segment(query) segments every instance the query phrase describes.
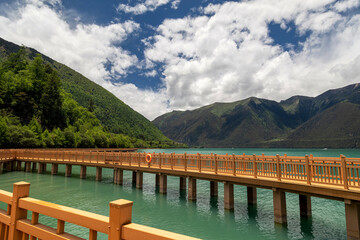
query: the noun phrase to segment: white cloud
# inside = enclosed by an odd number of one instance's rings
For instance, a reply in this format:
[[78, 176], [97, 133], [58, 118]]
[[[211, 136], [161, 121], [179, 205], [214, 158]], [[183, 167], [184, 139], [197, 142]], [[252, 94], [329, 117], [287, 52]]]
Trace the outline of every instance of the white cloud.
[[[0, 36], [9, 41], [34, 48], [48, 56], [76, 70], [95, 82], [107, 89], [126, 103], [149, 118], [151, 119], [164, 112], [166, 108], [166, 100], [164, 100], [161, 93], [155, 93], [150, 90], [142, 90], [131, 84], [114, 84], [106, 80], [112, 77], [126, 75], [130, 67], [138, 64], [138, 60], [135, 56], [121, 48], [119, 44], [127, 38], [127, 35], [138, 29], [139, 25], [131, 21], [103, 26], [92, 24], [78, 24], [73, 28], [63, 19], [61, 14], [53, 9], [43, 1], [33, 0], [28, 0], [25, 5], [20, 5], [12, 11], [8, 12], [8, 16], [0, 16]], [[51, 4], [58, 4], [62, 2], [53, 0]], [[154, 71], [150, 71], [149, 74], [154, 76]]]
[[[107, 79], [115, 75], [124, 75], [129, 67], [135, 65], [138, 61], [135, 56], [119, 47], [113, 45], [120, 43], [126, 39], [127, 35], [134, 31], [140, 27], [135, 22], [129, 21], [122, 23], [111, 24], [106, 26], [100, 26], [93, 24], [86, 25], [79, 23], [72, 29], [66, 21], [62, 19], [62, 15], [40, 1], [32, 0], [13, 12], [7, 17], [0, 16], [0, 22], [1, 36], [6, 39], [15, 43], [32, 47], [56, 60], [61, 62], [71, 67], [99, 84], [103, 83], [104, 79]], [[106, 68], [107, 61], [111, 63], [110, 69]]]
[[339, 12], [343, 12], [347, 11], [347, 10], [352, 8], [359, 7], [360, 5], [360, 0], [343, 0], [338, 2], [334, 5], [334, 9]]
[[181, 0], [145, 0], [144, 2], [136, 4], [137, 5], [132, 6], [125, 4], [119, 4], [117, 8], [118, 11], [122, 11], [126, 13], [131, 13], [137, 15], [139, 15], [149, 11], [153, 11], [157, 9], [158, 7], [171, 3], [171, 8], [176, 9], [177, 9], [178, 6]]
[[[360, 15], [344, 16], [337, 13], [339, 6], [334, 0], [323, 0], [319, 1], [307, 0], [277, 1], [256, 0], [243, 2], [229, 2], [215, 5], [211, 4], [204, 8], [205, 16], [191, 17], [165, 20], [157, 29], [158, 34], [148, 39], [148, 47], [145, 54], [148, 61], [164, 63], [163, 80], [169, 100], [169, 109], [193, 109], [216, 101], [225, 102], [235, 101], [252, 96], [280, 100], [299, 94], [310, 96], [314, 96], [332, 88], [341, 87], [359, 81], [360, 71], [359, 65], [360, 55]], [[298, 52], [292, 51], [286, 51], [281, 47], [273, 44], [273, 40], [269, 36], [268, 23], [275, 22], [285, 27], [288, 23], [293, 22], [299, 34], [311, 33], [303, 45], [303, 49]], [[347, 1], [347, 9], [357, 5]]]

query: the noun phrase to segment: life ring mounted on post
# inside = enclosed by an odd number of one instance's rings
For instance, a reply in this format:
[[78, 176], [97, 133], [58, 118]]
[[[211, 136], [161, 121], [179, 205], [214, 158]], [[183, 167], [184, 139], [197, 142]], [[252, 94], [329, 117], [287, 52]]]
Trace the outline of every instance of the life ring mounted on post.
[[147, 154], [145, 159], [147, 163], [150, 163], [152, 159], [152, 157], [150, 153]]

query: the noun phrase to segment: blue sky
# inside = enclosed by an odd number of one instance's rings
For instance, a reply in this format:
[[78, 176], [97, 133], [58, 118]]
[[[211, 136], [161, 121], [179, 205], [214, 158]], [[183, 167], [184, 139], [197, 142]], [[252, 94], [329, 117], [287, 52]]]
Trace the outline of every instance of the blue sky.
[[107, 89], [127, 104], [151, 120], [164, 113], [174, 110], [185, 110], [192, 109], [216, 102], [232, 102], [252, 96], [280, 101], [295, 95], [315, 96], [329, 89], [360, 82], [360, 0], [290, 0], [217, 1], [213, 0], [140, 0], [136, 1], [110, 0], [0, 0], [0, 37], [13, 42], [31, 47], [76, 70], [95, 82]]

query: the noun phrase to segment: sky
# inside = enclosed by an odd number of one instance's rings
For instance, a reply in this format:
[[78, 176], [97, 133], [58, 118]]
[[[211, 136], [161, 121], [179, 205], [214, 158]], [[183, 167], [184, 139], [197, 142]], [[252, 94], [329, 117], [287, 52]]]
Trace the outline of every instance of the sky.
[[17, 44], [34, 48], [44, 54], [72, 68], [103, 87], [150, 120], [173, 110], [189, 110], [217, 102], [231, 102], [241, 100], [252, 96], [280, 101], [295, 95], [316, 96], [329, 89], [333, 89], [360, 82], [360, 0], [260, 0], [236, 1], [202, 0], [11, 0], [0, 0], [0, 37]]

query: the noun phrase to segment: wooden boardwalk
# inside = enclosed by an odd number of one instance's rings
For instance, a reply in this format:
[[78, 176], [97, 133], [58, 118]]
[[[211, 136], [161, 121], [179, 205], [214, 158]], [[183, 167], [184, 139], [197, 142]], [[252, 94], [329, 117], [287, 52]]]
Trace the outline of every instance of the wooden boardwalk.
[[[138, 188], [142, 188], [143, 174], [145, 172], [156, 174], [156, 184], [160, 187], [160, 193], [167, 193], [167, 175], [180, 176], [180, 189], [188, 189], [188, 200], [196, 200], [196, 179], [210, 180], [210, 194], [216, 197], [218, 190], [218, 182], [224, 183], [224, 208], [229, 209], [234, 208], [234, 184], [247, 186], [249, 204], [256, 204], [256, 187], [273, 189], [274, 220], [278, 223], [286, 223], [286, 205], [285, 192], [299, 193], [300, 214], [305, 217], [311, 217], [311, 196], [326, 198], [344, 201], [348, 237], [354, 239], [360, 239], [360, 179], [359, 174], [360, 158], [347, 158], [343, 156], [328, 158], [309, 156], [289, 156], [239, 155], [193, 154], [151, 153], [151, 162], [145, 161], [148, 153], [132, 152], [124, 152], [113, 150], [98, 150], [94, 149], [80, 150], [76, 149], [66, 150], [43, 150], [20, 149], [16, 150], [0, 150], [0, 161], [18, 164], [6, 164], [3, 168], [13, 169], [22, 169], [21, 163], [25, 162], [24, 171], [35, 169], [38, 163], [38, 173], [45, 171], [47, 163], [52, 165], [51, 172], [57, 174], [58, 164], [66, 164], [65, 176], [71, 176], [71, 169], [73, 165], [81, 165], [80, 178], [86, 177], [86, 167], [96, 167], [96, 179], [101, 181], [101, 168], [114, 168], [114, 183], [122, 184], [123, 170], [133, 171], [133, 180]], [[2, 169], [4, 163], [0, 163]]]

